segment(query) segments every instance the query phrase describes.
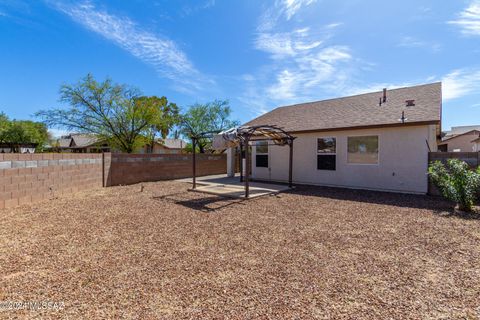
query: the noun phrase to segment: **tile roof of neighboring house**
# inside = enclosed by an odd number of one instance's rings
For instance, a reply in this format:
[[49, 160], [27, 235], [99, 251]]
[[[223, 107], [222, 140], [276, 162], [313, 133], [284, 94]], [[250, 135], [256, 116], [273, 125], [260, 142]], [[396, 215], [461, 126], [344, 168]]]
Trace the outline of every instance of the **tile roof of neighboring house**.
[[87, 134], [73, 134], [71, 135], [72, 139], [72, 142], [71, 147], [76, 148], [81, 148], [90, 146], [98, 142], [99, 142], [99, 140], [96, 136]]
[[159, 142], [160, 143], [167, 148], [172, 149], [184, 149], [187, 143], [184, 140], [180, 139], [172, 139], [168, 138], [166, 139], [160, 139]]
[[[379, 100], [383, 95], [382, 91], [335, 99], [299, 104], [277, 108], [245, 124], [246, 125], [277, 125], [290, 132], [311, 131], [342, 129], [357, 127], [369, 127], [393, 125], [401, 124], [402, 111], [405, 111], [406, 123], [440, 123], [442, 102], [441, 83], [432, 83], [404, 88], [387, 90], [387, 101], [379, 107]], [[415, 106], [406, 107], [406, 100], [415, 100]]]
[[447, 143], [449, 141], [465, 135], [474, 134], [480, 134], [480, 131], [478, 130], [469, 130], [471, 131], [464, 132], [460, 134], [453, 135], [443, 139], [439, 145], [441, 145]]

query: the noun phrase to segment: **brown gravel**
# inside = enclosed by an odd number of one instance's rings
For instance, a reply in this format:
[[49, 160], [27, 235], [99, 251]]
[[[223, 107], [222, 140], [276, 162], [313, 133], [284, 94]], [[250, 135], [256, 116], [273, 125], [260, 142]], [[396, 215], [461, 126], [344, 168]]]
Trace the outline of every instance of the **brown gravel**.
[[140, 193], [140, 185], [102, 189], [79, 193], [68, 199], [64, 198], [1, 211], [0, 238], [0, 301], [46, 301], [65, 302], [64, 310], [21, 311], [0, 311], [0, 318], [39, 318], [92, 319], [108, 318], [145, 319], [207, 318], [226, 319], [477, 319], [480, 315], [480, 221], [474, 217], [451, 215], [452, 205], [438, 198], [336, 189], [299, 187], [295, 192], [245, 201], [221, 199], [214, 196], [186, 191], [187, 184], [175, 182], [145, 183], [145, 191]]

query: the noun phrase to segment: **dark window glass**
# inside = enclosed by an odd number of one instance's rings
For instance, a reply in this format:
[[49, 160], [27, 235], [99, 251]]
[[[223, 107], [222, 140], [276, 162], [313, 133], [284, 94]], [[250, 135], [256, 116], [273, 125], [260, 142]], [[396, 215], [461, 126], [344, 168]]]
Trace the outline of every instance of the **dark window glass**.
[[336, 170], [336, 155], [323, 155], [319, 154], [318, 156], [317, 154], [317, 169], [320, 170]]
[[256, 155], [256, 167], [264, 167], [268, 168], [268, 155]]

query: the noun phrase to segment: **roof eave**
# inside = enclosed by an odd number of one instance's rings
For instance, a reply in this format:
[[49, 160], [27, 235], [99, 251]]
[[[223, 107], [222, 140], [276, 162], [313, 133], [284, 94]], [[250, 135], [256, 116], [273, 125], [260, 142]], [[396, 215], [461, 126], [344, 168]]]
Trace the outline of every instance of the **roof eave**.
[[385, 128], [396, 127], [409, 126], [432, 125], [439, 125], [441, 120], [433, 120], [431, 121], [422, 121], [402, 123], [381, 124], [375, 125], [354, 126], [346, 127], [327, 128], [317, 129], [299, 130], [287, 131], [293, 134], [304, 133], [323, 132], [336, 131], [357, 130], [366, 129]]

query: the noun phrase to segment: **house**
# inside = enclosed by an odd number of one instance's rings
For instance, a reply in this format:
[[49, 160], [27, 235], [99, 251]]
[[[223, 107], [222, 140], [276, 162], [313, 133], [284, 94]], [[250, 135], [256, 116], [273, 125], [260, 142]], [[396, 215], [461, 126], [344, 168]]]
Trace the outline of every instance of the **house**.
[[151, 146], [147, 145], [144, 146], [138, 150], [138, 153], [169, 154], [181, 154], [184, 150], [187, 144], [184, 140], [180, 139], [170, 138], [164, 139], [157, 139], [153, 147], [153, 152]]
[[442, 141], [439, 143], [438, 147], [439, 151], [450, 152], [471, 152], [475, 151], [475, 145], [474, 140], [480, 137], [480, 126], [469, 126], [463, 128], [471, 128], [471, 130], [457, 130], [462, 127], [455, 127], [443, 137]]
[[110, 148], [108, 144], [100, 139], [94, 135], [90, 134], [85, 134], [73, 133], [62, 137], [58, 139], [57, 146], [53, 149], [57, 149], [61, 152], [88, 153], [92, 153], [109, 152]]
[[[353, 96], [281, 107], [260, 116], [244, 125], [274, 125], [282, 128], [294, 137], [292, 167], [294, 183], [424, 194], [428, 191], [427, 171], [429, 151], [437, 151], [437, 146], [441, 133], [441, 120], [442, 94], [441, 82], [357, 95]], [[289, 148], [269, 144], [264, 141], [257, 141], [252, 149], [252, 180], [287, 181], [289, 172]]]
[[0, 153], [23, 153], [21, 154], [30, 153], [35, 153], [36, 149], [38, 145], [37, 143], [21, 143], [17, 144], [13, 143], [0, 143]]
[[444, 136], [441, 138], [445, 139], [448, 139], [454, 136], [466, 133], [467, 132], [474, 130], [476, 130], [480, 131], [480, 125], [470, 125], [468, 126], [455, 126], [451, 128], [451, 130], [443, 132], [442, 135]]

